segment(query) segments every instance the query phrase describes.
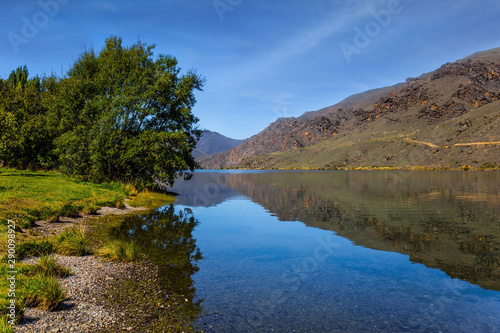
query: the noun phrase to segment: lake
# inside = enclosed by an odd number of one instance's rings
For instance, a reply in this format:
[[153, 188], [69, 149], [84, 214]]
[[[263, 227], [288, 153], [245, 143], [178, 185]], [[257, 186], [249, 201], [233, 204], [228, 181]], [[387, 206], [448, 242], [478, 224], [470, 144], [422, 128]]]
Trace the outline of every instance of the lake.
[[500, 332], [500, 172], [374, 171], [237, 171], [197, 171], [190, 181], [178, 181], [172, 190], [178, 194], [175, 205], [161, 209], [156, 214], [168, 214], [168, 219], [175, 219], [177, 224], [164, 229], [169, 233], [165, 238], [155, 225], [159, 215], [140, 219], [133, 233], [128, 226], [123, 229], [140, 241], [151, 238], [147, 243], [160, 250], [159, 261], [168, 263], [163, 275], [170, 286], [176, 285], [185, 295], [189, 315], [199, 314], [197, 326], [209, 332]]

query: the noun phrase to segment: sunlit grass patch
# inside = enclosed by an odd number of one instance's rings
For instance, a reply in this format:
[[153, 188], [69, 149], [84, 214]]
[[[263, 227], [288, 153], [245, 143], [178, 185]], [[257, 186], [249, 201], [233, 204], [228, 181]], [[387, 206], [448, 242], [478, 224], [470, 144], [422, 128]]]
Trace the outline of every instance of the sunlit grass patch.
[[46, 255], [46, 256], [41, 257], [35, 265], [30, 265], [28, 272], [25, 273], [28, 275], [35, 275], [40, 274], [45, 276], [64, 277], [71, 275], [71, 271], [67, 268], [60, 265], [55, 257]]
[[175, 200], [174, 196], [170, 194], [162, 192], [154, 192], [146, 189], [138, 193], [133, 200], [129, 201], [130, 206], [134, 207], [138, 207], [157, 208], [167, 204]]
[[45, 310], [51, 311], [59, 308], [66, 295], [59, 281], [55, 277], [38, 274], [26, 280], [23, 286], [24, 296], [24, 304], [29, 307], [36, 307]]
[[60, 233], [56, 240], [55, 246], [58, 253], [62, 255], [73, 256], [83, 256], [91, 253], [88, 247], [89, 245], [89, 241], [82, 227], [75, 226], [66, 229]]
[[108, 206], [115, 207], [117, 201], [122, 201], [128, 196], [124, 185], [118, 183], [98, 184], [84, 182], [78, 179], [70, 178], [55, 172], [38, 172], [0, 168], [0, 215], [0, 219], [7, 218], [13, 220], [23, 228], [29, 227], [37, 220], [48, 220], [56, 221], [62, 216], [75, 216], [87, 207], [91, 214], [95, 207]]
[[42, 256], [52, 254], [55, 250], [55, 246], [50, 240], [46, 238], [42, 238], [42, 239], [26, 241], [27, 242], [19, 242], [16, 246], [16, 253], [19, 258], [34, 256]]
[[[8, 317], [7, 317], [4, 315], [0, 317], [0, 333], [13, 333], [14, 331], [12, 327], [8, 322]], [[2, 306], [3, 309], [3, 303], [1, 306]]]
[[95, 253], [99, 256], [107, 258], [113, 261], [124, 262], [133, 262], [138, 260], [140, 256], [140, 249], [134, 242], [130, 241], [117, 240], [113, 240], [106, 243]]
[[[47, 256], [40, 258], [37, 264], [25, 264], [19, 263], [15, 266], [17, 272], [15, 282], [15, 318], [9, 317], [11, 309], [7, 308], [11, 304], [10, 285], [11, 281], [4, 279], [0, 279], [0, 332], [9, 332], [10, 326], [8, 321], [14, 319], [15, 323], [19, 322], [23, 315], [25, 307], [36, 307], [45, 310], [51, 311], [60, 308], [62, 302], [66, 296], [64, 291], [57, 277], [66, 277], [70, 275], [69, 269], [65, 268], [58, 264], [56, 259], [52, 257]], [[0, 274], [5, 277], [11, 268], [6, 264], [0, 264]]]

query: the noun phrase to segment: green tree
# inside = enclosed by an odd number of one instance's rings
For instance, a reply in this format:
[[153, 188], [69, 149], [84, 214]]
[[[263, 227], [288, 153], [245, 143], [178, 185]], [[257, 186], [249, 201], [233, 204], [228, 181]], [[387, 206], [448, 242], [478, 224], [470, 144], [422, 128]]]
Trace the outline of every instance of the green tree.
[[52, 137], [46, 126], [47, 122], [47, 110], [43, 102], [43, 82], [38, 76], [28, 79], [29, 73], [27, 67], [23, 66], [14, 70], [6, 81], [0, 79], [0, 160], [7, 166], [22, 168], [47, 169], [53, 166], [54, 158], [52, 154]]
[[50, 105], [50, 128], [58, 136], [55, 143], [61, 166], [61, 171], [67, 174], [80, 176], [90, 181], [116, 181], [129, 182], [141, 187], [156, 188], [158, 183], [172, 184], [177, 176], [186, 176], [188, 171], [194, 171], [195, 163], [191, 154], [201, 133], [196, 126], [198, 119], [190, 112], [196, 101], [194, 91], [203, 89], [204, 79], [191, 70], [181, 76], [177, 60], [172, 56], [163, 55], [153, 58], [154, 45], [147, 45], [139, 42], [129, 47], [123, 47], [121, 38], [111, 37], [106, 40], [105, 47], [98, 53], [93, 50], [84, 51], [69, 71], [67, 77], [60, 80]]

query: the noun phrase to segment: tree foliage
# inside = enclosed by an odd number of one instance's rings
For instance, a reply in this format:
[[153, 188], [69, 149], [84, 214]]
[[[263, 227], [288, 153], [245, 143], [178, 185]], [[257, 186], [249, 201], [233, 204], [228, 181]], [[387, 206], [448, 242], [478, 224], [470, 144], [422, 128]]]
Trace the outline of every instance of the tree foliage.
[[0, 79], [0, 159], [6, 165], [21, 168], [48, 168], [53, 164], [54, 158], [52, 151], [53, 147], [51, 135], [47, 127], [47, 109], [43, 102], [44, 89], [42, 80], [37, 76], [28, 80], [28, 69], [24, 66], [12, 71], [7, 81]]
[[[47, 163], [53, 163], [65, 174], [79, 176], [92, 182], [119, 181], [132, 183], [140, 187], [155, 187], [159, 184], [172, 184], [177, 176], [186, 175], [187, 170], [193, 171], [195, 163], [191, 154], [201, 133], [196, 126], [198, 120], [191, 111], [196, 101], [194, 91], [202, 89], [205, 80], [192, 70], [182, 75], [177, 61], [174, 57], [166, 55], [153, 56], [154, 45], [149, 45], [139, 42], [129, 47], [124, 47], [119, 37], [109, 37], [101, 51], [85, 50], [77, 59], [64, 78], [29, 79], [26, 67], [18, 69], [12, 73], [7, 81], [0, 81], [0, 125], [2, 140], [7, 137], [9, 144], [0, 146], [0, 157], [7, 165], [26, 166], [24, 160], [31, 161], [52, 155], [58, 158], [38, 161], [38, 167], [47, 167]], [[45, 145], [41, 155], [25, 154], [22, 149], [36, 149], [26, 143], [28, 129], [38, 129]], [[36, 135], [28, 140], [38, 139]]]

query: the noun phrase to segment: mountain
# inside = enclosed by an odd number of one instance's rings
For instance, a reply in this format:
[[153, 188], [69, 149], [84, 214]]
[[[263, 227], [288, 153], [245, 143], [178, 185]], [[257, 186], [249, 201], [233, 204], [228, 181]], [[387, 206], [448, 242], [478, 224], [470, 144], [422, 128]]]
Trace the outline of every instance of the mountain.
[[415, 78], [409, 78], [403, 83], [354, 95], [335, 105], [313, 112], [307, 112], [297, 118], [280, 118], [258, 134], [246, 140], [240, 145], [225, 152], [200, 158], [198, 163], [205, 168], [237, 167], [252, 168], [324, 168], [328, 169], [366, 167], [409, 167], [458, 168], [468, 165], [476, 168], [496, 166], [500, 159], [500, 47], [472, 55]]
[[208, 130], [204, 130], [198, 142], [196, 147], [193, 151], [193, 157], [197, 158], [226, 151], [237, 146], [243, 142], [243, 140], [238, 140], [229, 138], [216, 132], [213, 132]]

